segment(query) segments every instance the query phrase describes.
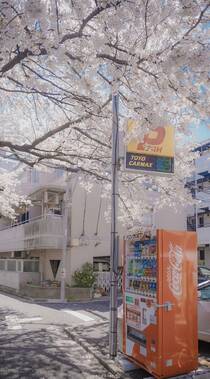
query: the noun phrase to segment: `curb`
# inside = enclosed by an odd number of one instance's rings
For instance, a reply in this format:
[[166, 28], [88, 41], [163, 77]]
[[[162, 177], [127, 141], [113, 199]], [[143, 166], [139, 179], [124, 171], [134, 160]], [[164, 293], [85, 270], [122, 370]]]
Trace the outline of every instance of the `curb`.
[[[89, 353], [90, 353], [98, 360], [101, 365], [111, 373], [114, 375], [120, 375], [125, 374], [124, 372], [120, 366], [117, 362], [111, 359], [110, 359], [108, 355], [107, 356], [100, 353], [98, 349], [92, 346], [88, 343], [82, 338], [77, 335], [74, 331], [74, 329], [64, 328], [65, 332], [76, 342], [81, 346]], [[107, 323], [107, 321], [105, 322], [106, 321], [99, 323], [98, 322], [97, 326], [100, 325]]]
[[[127, 374], [125, 372], [123, 369], [117, 361], [113, 359], [113, 360], [109, 358], [109, 355], [105, 355], [101, 353], [98, 349], [92, 346], [88, 343], [82, 338], [77, 336], [79, 335], [73, 330], [75, 329], [65, 328], [64, 331], [77, 343], [84, 348], [87, 352], [92, 354], [106, 370], [116, 376], [117, 375], [123, 376]], [[178, 376], [171, 378], [172, 379], [185, 379], [189, 378], [193, 379], [209, 379], [210, 377], [210, 369], [206, 368], [207, 367], [200, 366], [200, 368], [195, 372]], [[106, 321], [96, 324], [98, 326], [104, 324], [108, 322], [104, 322]], [[152, 379], [155, 377], [147, 377], [147, 379]]]
[[16, 299], [23, 300], [26, 302], [30, 302], [29, 303], [33, 302], [33, 298], [28, 297], [23, 295], [19, 293], [14, 292], [9, 290], [0, 288], [0, 292], [1, 294], [10, 296]]

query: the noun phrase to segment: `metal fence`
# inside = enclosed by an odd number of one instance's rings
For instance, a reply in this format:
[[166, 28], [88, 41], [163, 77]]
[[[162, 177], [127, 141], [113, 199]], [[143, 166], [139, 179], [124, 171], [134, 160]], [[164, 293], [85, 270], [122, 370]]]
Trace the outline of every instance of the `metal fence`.
[[[110, 272], [96, 272], [96, 288], [101, 289], [106, 293], [108, 294], [110, 290]], [[122, 271], [123, 270], [119, 269], [118, 274], [118, 291], [121, 292], [122, 290]]]

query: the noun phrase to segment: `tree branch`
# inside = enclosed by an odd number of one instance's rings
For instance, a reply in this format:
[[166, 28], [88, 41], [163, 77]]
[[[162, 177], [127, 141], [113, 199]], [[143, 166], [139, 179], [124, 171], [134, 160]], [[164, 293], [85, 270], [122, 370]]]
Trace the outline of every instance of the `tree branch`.
[[62, 38], [60, 42], [60, 44], [63, 44], [65, 41], [70, 40], [77, 38], [82, 37], [83, 31], [86, 26], [88, 23], [90, 21], [104, 11], [115, 6], [115, 7], [120, 5], [121, 4], [121, 0], [118, 0], [115, 5], [111, 4], [108, 4], [104, 7], [97, 7], [84, 19], [78, 31], [76, 32], [65, 34]]
[[188, 29], [181, 38], [181, 39], [171, 46], [171, 50], [172, 50], [179, 44], [199, 25], [204, 15], [210, 6], [210, 2], [208, 2], [208, 3], [202, 11], [201, 11], [199, 16], [197, 20], [194, 24], [194, 25], [190, 26], [192, 27]]

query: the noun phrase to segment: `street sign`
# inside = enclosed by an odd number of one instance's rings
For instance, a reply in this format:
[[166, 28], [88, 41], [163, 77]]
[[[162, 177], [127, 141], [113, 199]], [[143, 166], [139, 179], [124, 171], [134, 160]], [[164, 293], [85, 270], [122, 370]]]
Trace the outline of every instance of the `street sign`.
[[[139, 141], [138, 139], [131, 139], [126, 146], [125, 159], [125, 169], [131, 171], [142, 171], [148, 173], [170, 174], [174, 173], [174, 128], [170, 126], [165, 127], [159, 127], [151, 131], [145, 135], [143, 141]], [[133, 120], [128, 120], [127, 128], [128, 132], [134, 127], [136, 122]]]

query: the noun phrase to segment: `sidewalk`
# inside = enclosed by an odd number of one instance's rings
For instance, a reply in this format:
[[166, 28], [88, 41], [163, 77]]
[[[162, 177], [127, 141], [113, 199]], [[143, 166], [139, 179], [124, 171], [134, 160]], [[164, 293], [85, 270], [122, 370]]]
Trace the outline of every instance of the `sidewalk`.
[[[117, 358], [115, 360], [111, 360], [109, 356], [109, 321], [105, 321], [100, 323], [88, 326], [84, 330], [84, 326], [80, 326], [73, 328], [65, 328], [65, 330], [71, 338], [82, 346], [90, 353], [94, 355], [103, 366], [113, 374], [115, 375], [116, 379], [136, 379], [153, 378], [149, 373], [137, 367], [131, 363], [125, 358], [123, 354], [119, 353]], [[177, 376], [176, 378], [182, 379], [187, 378], [206, 379], [210, 379], [210, 358], [203, 357], [199, 357], [199, 361], [200, 365], [196, 373], [193, 373], [186, 375]]]

